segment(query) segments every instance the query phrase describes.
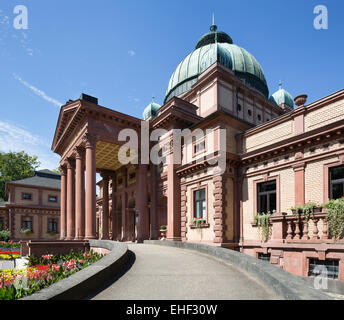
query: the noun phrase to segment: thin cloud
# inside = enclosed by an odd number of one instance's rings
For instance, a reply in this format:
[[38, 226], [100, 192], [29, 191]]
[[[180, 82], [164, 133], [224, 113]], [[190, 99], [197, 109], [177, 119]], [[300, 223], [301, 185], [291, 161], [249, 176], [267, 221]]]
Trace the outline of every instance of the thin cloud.
[[129, 50], [128, 53], [129, 57], [130, 55], [131, 57], [136, 55], [136, 52], [133, 50]]
[[38, 136], [33, 134], [24, 128], [10, 122], [6, 121], [0, 121], [0, 151], [5, 152], [13, 151], [14, 152], [18, 152], [23, 150], [27, 153], [32, 156], [36, 155], [41, 164], [39, 168], [46, 169], [54, 169], [58, 167], [59, 161], [59, 157], [50, 150], [50, 144], [44, 139]]
[[62, 105], [62, 103], [55, 99], [50, 97], [43, 91], [37, 88], [24, 80], [19, 76], [15, 74], [13, 74], [14, 78], [17, 80], [32, 91], [37, 95], [44, 99], [45, 100], [59, 107], [63, 106]]

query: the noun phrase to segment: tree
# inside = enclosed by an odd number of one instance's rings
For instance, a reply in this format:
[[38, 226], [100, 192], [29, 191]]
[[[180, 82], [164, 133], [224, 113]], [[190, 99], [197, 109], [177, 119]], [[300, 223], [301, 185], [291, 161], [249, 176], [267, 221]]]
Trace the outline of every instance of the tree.
[[5, 201], [5, 185], [7, 182], [14, 181], [22, 179], [29, 177], [34, 176], [35, 169], [41, 164], [37, 159], [37, 156], [31, 156], [27, 154], [23, 151], [19, 152], [11, 152], [6, 153], [0, 152], [0, 200]]

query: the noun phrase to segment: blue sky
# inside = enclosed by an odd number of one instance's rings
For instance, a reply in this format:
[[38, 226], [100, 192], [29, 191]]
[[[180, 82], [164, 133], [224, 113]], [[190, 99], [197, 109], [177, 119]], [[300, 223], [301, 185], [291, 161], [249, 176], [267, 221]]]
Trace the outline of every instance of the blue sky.
[[[343, 88], [342, 77], [344, 70], [343, 58], [344, 2], [336, 0], [293, 0], [289, 1], [275, 0], [233, 0], [217, 1], [175, 0], [171, 1], [155, 0], [96, 1], [86, 0], [1, 0], [0, 8], [0, 151], [23, 150], [33, 155], [38, 155], [42, 168], [58, 168], [59, 157], [50, 151], [51, 144], [59, 112], [59, 104], [63, 104], [69, 99], [77, 99], [82, 92], [99, 97], [99, 104], [138, 117], [154, 95], [157, 102], [162, 104], [170, 75], [181, 60], [193, 50], [198, 39], [209, 30], [213, 11], [219, 29], [228, 33], [236, 44], [246, 49], [255, 56], [263, 68], [271, 93], [277, 90], [279, 80], [283, 81], [283, 87], [294, 96], [305, 92], [309, 97], [309, 103]], [[314, 7], [321, 4], [327, 6], [329, 14], [329, 30], [314, 30]], [[15, 5], [25, 5], [28, 10], [28, 30], [16, 30], [13, 26]]]

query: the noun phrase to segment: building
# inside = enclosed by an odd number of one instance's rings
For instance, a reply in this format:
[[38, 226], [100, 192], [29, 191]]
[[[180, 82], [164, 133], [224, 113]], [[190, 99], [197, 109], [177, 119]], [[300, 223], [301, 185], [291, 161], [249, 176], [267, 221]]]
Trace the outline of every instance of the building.
[[[100, 106], [97, 99], [84, 94], [77, 101], [69, 101], [61, 109], [51, 150], [61, 155], [61, 239], [91, 239], [97, 236], [123, 241], [140, 241], [160, 238], [160, 225], [167, 225], [167, 240], [202, 242], [236, 250], [266, 260], [292, 273], [306, 276], [312, 274], [316, 266], [325, 266], [334, 278], [344, 279], [344, 244], [342, 239], [335, 242], [329, 233], [326, 213], [322, 211], [311, 216], [307, 224], [304, 216], [293, 215], [292, 208], [310, 201], [321, 204], [332, 198], [343, 197], [344, 165], [344, 89], [307, 105], [307, 95], [299, 95], [295, 99], [282, 87], [270, 96], [263, 69], [252, 54], [234, 44], [229, 35], [218, 31], [216, 26], [212, 25], [209, 32], [200, 38], [195, 48], [177, 67], [169, 80], [163, 107], [152, 101], [143, 112], [143, 120]], [[255, 217], [268, 212], [274, 213], [270, 220], [272, 234], [264, 240]], [[138, 135], [139, 147], [123, 153], [127, 140], [121, 136], [122, 129], [130, 129]], [[183, 137], [180, 148], [173, 137], [174, 129], [202, 130], [206, 135]], [[145, 163], [146, 149], [158, 148], [159, 165], [151, 160]], [[101, 173], [100, 197], [96, 198], [96, 172]], [[143, 142], [146, 137], [153, 133], [162, 128], [161, 137]], [[180, 149], [182, 161], [178, 163], [175, 156]], [[125, 164], [125, 156], [138, 161]], [[221, 159], [225, 160], [224, 168], [220, 168]]]
[[5, 203], [0, 203], [0, 223], [3, 229], [8, 229], [11, 234], [11, 240], [53, 240], [59, 238], [60, 226], [60, 187], [61, 179], [60, 174], [47, 170], [35, 171], [35, 176], [19, 180], [10, 182], [6, 184], [6, 195], [9, 201]]

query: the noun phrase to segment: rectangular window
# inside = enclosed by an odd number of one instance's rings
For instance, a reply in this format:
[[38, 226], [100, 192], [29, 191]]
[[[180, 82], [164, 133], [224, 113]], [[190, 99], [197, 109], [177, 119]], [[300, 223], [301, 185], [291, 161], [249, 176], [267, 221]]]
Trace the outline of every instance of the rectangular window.
[[22, 200], [32, 200], [32, 194], [30, 193], [22, 193]]
[[270, 262], [271, 255], [269, 254], [258, 253], [258, 259], [265, 261]]
[[58, 227], [57, 224], [57, 219], [49, 219], [48, 222], [48, 232], [57, 232]]
[[32, 218], [24, 218], [22, 221], [21, 228], [23, 229], [27, 229], [31, 231], [31, 232], [33, 231], [32, 224]]
[[329, 173], [330, 179], [330, 195], [329, 195], [331, 199], [338, 199], [343, 197], [344, 195], [344, 166], [338, 166], [340, 167], [335, 167], [330, 169], [330, 175]]
[[317, 259], [310, 259], [309, 262], [309, 276], [317, 276], [322, 275], [326, 276], [331, 279], [338, 279], [339, 269], [339, 260], [329, 260], [321, 261]]
[[202, 190], [198, 190], [194, 191], [194, 218], [201, 218], [206, 219], [206, 189], [200, 189]]
[[57, 201], [57, 196], [51, 196], [49, 194], [48, 198], [48, 201], [51, 202], [52, 202], [56, 203]]
[[195, 143], [193, 147], [194, 147], [194, 154], [198, 154], [199, 153], [204, 152], [205, 148], [205, 140], [202, 141], [197, 143]]
[[1, 216], [0, 219], [0, 230], [4, 230], [4, 220]]
[[271, 181], [258, 184], [258, 192], [257, 197], [258, 197], [257, 201], [258, 207], [257, 206], [258, 213], [262, 214], [263, 213], [272, 213], [277, 210], [277, 205], [276, 184], [276, 180], [273, 181]]

